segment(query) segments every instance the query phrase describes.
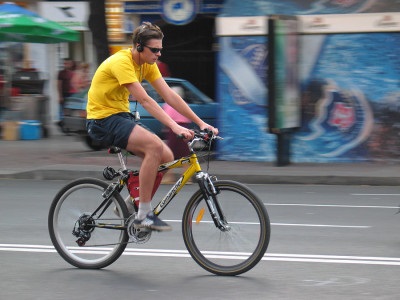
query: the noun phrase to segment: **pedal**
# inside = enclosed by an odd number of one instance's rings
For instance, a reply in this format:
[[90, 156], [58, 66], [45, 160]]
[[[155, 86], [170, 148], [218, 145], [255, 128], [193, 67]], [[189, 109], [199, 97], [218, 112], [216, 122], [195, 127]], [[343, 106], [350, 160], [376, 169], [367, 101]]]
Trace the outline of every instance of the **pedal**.
[[111, 180], [113, 179], [117, 176], [117, 172], [111, 167], [107, 166], [103, 171], [103, 177], [107, 180]]

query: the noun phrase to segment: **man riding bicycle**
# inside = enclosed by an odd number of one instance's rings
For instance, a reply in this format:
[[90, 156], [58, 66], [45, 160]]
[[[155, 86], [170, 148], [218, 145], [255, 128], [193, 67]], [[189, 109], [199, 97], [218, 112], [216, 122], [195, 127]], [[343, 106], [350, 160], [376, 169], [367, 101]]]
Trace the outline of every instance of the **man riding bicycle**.
[[195, 136], [193, 131], [177, 124], [146, 92], [141, 84], [142, 80], [147, 80], [168, 104], [181, 114], [190, 119], [202, 129], [209, 129], [218, 135], [218, 130], [200, 119], [179, 95], [169, 87], [161, 75], [156, 62], [161, 55], [163, 34], [159, 27], [149, 22], [145, 22], [133, 31], [133, 48], [121, 50], [108, 58], [99, 66], [95, 73], [88, 93], [87, 116], [86, 127], [91, 138], [100, 142], [105, 146], [113, 145], [127, 150], [142, 158], [141, 171], [139, 177], [139, 186], [140, 200], [138, 213], [134, 223], [135, 228], [146, 228], [159, 231], [171, 230], [170, 226], [152, 213], [151, 201], [153, 188], [159, 165], [173, 160], [173, 155], [171, 150], [160, 138], [137, 123], [134, 116], [129, 110], [129, 94], [144, 107], [148, 112], [176, 134], [182, 136], [186, 139], [191, 139]]

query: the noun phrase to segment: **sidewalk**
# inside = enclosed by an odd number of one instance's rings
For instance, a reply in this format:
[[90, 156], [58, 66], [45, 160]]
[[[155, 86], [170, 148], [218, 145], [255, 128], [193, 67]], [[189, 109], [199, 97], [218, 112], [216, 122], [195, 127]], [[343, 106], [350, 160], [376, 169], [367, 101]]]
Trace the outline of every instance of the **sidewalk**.
[[[0, 178], [18, 179], [70, 180], [82, 177], [93, 177], [102, 178], [102, 171], [107, 165], [118, 169], [119, 163], [116, 155], [111, 155], [104, 151], [92, 151], [76, 136], [67, 136], [60, 133], [57, 128], [51, 128], [50, 138], [28, 141], [8, 141], [0, 140]], [[253, 183], [274, 184], [327, 184], [350, 185], [400, 185], [400, 163], [335, 163], [329, 164], [295, 163], [282, 167], [278, 167], [272, 162], [244, 162], [222, 161], [212, 160], [210, 164], [209, 173], [216, 176], [220, 179], [230, 179], [249, 184]], [[140, 160], [134, 156], [130, 156], [127, 163], [130, 168], [139, 168]], [[208, 163], [203, 163], [202, 168], [206, 169]]]

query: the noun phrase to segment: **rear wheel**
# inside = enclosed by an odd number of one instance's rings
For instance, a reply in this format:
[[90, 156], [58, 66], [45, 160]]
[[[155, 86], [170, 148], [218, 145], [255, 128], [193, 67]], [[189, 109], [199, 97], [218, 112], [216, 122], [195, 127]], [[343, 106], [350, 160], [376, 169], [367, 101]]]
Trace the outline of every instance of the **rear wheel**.
[[[72, 182], [61, 189], [54, 199], [51, 205], [48, 218], [48, 225], [50, 237], [55, 248], [60, 255], [69, 263], [79, 268], [92, 269], [102, 268], [108, 266], [120, 257], [126, 247], [129, 238], [125, 226], [125, 220], [128, 216], [127, 208], [120, 194], [115, 193], [111, 200], [111, 202], [102, 215], [103, 208], [93, 216], [91, 216], [104, 200], [102, 194], [108, 186], [106, 182], [93, 178], [83, 178]], [[117, 217], [113, 211], [115, 207], [122, 213], [123, 218]]]
[[182, 226], [184, 241], [191, 256], [201, 267], [210, 272], [219, 275], [237, 275], [252, 269], [262, 258], [268, 246], [270, 237], [270, 221], [264, 205], [255, 194], [242, 184], [231, 181], [218, 181], [213, 183], [218, 193], [213, 199], [216, 214], [223, 220], [224, 226], [220, 229], [215, 225], [202, 192], [198, 191], [192, 196], [187, 205], [184, 212]]

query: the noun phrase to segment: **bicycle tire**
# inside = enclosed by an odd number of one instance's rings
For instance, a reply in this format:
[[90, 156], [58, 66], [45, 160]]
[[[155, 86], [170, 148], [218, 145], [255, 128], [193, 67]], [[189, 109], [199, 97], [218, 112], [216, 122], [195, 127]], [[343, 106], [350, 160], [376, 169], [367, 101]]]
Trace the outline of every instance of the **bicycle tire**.
[[267, 249], [270, 238], [270, 220], [265, 206], [253, 192], [244, 185], [234, 181], [215, 181], [214, 185], [218, 193], [215, 197], [230, 227], [229, 231], [223, 232], [215, 226], [208, 209], [202, 191], [198, 190], [191, 198], [185, 208], [182, 223], [183, 238], [187, 249], [193, 259], [204, 269], [216, 275], [228, 275], [232, 276], [241, 274], [250, 270], [261, 260]]
[[[119, 258], [125, 250], [129, 237], [126, 230], [107, 229], [96, 227], [89, 230], [90, 237], [86, 242], [84, 246], [77, 244], [77, 237], [71, 233], [76, 227], [77, 221], [84, 215], [91, 215], [104, 199], [102, 194], [109, 184], [98, 179], [92, 178], [82, 178], [69, 183], [60, 190], [55, 197], [50, 207], [48, 218], [48, 228], [51, 240], [55, 248], [62, 258], [73, 266], [84, 269], [98, 269], [103, 268], [111, 264]], [[100, 219], [94, 219], [91, 224], [105, 222], [110, 222], [118, 226], [124, 226], [128, 213], [125, 203], [119, 194], [114, 194], [111, 203]], [[115, 206], [122, 214], [123, 218], [119, 218], [113, 212]]]

